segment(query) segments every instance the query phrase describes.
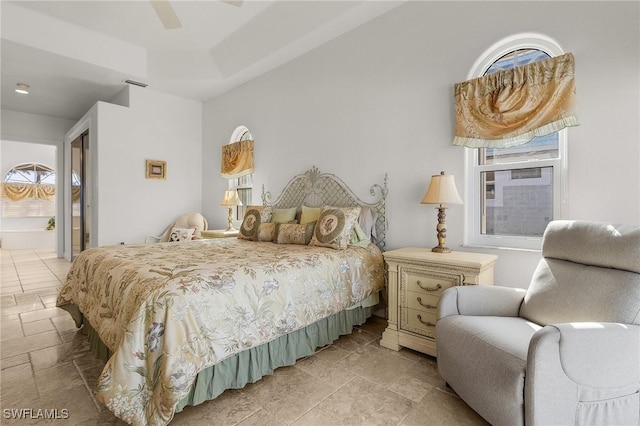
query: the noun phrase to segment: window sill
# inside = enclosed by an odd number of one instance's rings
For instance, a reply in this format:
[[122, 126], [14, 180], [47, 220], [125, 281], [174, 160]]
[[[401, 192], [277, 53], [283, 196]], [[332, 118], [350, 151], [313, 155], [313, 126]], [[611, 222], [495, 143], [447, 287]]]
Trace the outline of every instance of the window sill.
[[476, 244], [464, 244], [460, 246], [464, 248], [489, 250], [506, 251], [528, 252], [535, 253], [540, 253], [542, 249], [522, 248], [515, 247], [499, 246], [488, 245]]

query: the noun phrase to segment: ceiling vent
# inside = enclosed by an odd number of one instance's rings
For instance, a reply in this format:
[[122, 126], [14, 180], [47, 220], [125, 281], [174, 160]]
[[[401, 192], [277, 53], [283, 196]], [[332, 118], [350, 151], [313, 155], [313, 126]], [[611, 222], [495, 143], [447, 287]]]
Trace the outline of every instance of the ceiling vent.
[[148, 84], [129, 79], [127, 79], [123, 81], [125, 82], [125, 83], [137, 86], [142, 87], [144, 88], [148, 86]]

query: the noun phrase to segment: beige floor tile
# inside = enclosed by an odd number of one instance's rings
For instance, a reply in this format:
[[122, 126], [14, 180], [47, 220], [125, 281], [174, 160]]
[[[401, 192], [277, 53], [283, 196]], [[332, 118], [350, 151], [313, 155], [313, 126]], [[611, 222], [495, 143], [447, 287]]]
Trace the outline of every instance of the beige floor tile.
[[431, 389], [425, 396], [421, 403], [414, 404], [402, 423], [403, 425], [412, 426], [435, 424], [445, 426], [474, 425], [483, 426], [489, 424], [476, 413], [458, 397], [436, 389]]
[[0, 308], [2, 308], [16, 305], [16, 300], [14, 295], [3, 295], [5, 296], [0, 296]]
[[[278, 369], [277, 374], [266, 376], [261, 380], [246, 387], [242, 392], [259, 406], [266, 410], [279, 420], [288, 423], [295, 420], [336, 390], [335, 388], [295, 367], [285, 367]], [[304, 394], [304, 398], [299, 397]]]
[[61, 333], [65, 332], [70, 331], [76, 332], [78, 330], [72, 317], [68, 314], [56, 317], [50, 318], [57, 330]]
[[25, 336], [33, 335], [41, 333], [48, 331], [55, 330], [54, 326], [50, 319], [42, 319], [44, 320], [39, 320], [31, 322], [25, 323], [23, 325], [23, 331]]
[[361, 377], [356, 377], [297, 420], [294, 424], [304, 425], [309, 424], [324, 424], [375, 425], [393, 425], [398, 424], [402, 421], [413, 406], [411, 401], [401, 396], [391, 392], [386, 392], [385, 388]]
[[[261, 409], [246, 419], [237, 424], [240, 426], [282, 426], [286, 425], [282, 421], [277, 419], [270, 413]], [[326, 422], [323, 426], [329, 426]]]
[[71, 341], [32, 351], [29, 354], [34, 371], [38, 371], [50, 368], [60, 364], [69, 362], [76, 359], [84, 357], [88, 354], [91, 355], [88, 341], [85, 336], [77, 336], [79, 337]]
[[55, 308], [46, 308], [35, 311], [21, 313], [20, 316], [23, 323], [40, 320], [46, 318], [61, 317], [59, 316], [70, 315], [62, 309], [53, 307]]
[[3, 386], [7, 386], [18, 385], [29, 380], [33, 378], [33, 372], [30, 364], [26, 363], [27, 364], [21, 364], [13, 367], [2, 369], [0, 375], [0, 379]]
[[222, 426], [227, 425], [234, 425], [248, 418], [253, 414], [259, 411], [260, 407], [256, 407], [254, 403], [245, 395], [239, 391], [235, 390], [228, 390], [214, 400], [205, 402], [196, 406], [188, 406], [181, 412], [176, 414], [173, 421], [177, 424], [194, 425], [218, 425]]
[[[39, 396], [35, 382], [35, 379], [32, 377], [15, 384], [3, 383], [0, 389], [0, 402], [3, 409], [20, 408], [26, 408], [31, 407], [34, 401], [38, 400]], [[3, 419], [2, 424], [5, 425], [5, 419]]]
[[23, 332], [19, 318], [13, 319], [6, 319], [10, 317], [3, 317], [0, 321], [0, 339], [3, 341], [23, 337]]
[[0, 359], [0, 365], [2, 369], [8, 368], [24, 364], [30, 363], [30, 359], [28, 353], [17, 355], [12, 357]]
[[28, 293], [26, 294], [19, 294], [14, 296], [17, 305], [37, 303], [41, 301], [40, 297], [36, 294], [32, 294]]
[[376, 345], [368, 345], [359, 349], [337, 364], [359, 376], [364, 377], [385, 387], [390, 385], [396, 381], [397, 377], [413, 368], [414, 362], [400, 357], [394, 354], [390, 354], [387, 350]]
[[350, 353], [341, 349], [331, 346], [311, 356], [297, 362], [296, 367], [313, 376], [320, 379], [336, 388], [341, 387], [355, 377], [354, 373], [338, 365], [337, 362], [347, 357]]
[[0, 287], [0, 294], [2, 295], [17, 294], [22, 293], [22, 287], [18, 285], [16, 286], [6, 286]]
[[85, 385], [75, 365], [71, 362], [57, 365], [43, 370], [35, 371], [35, 376], [37, 388], [41, 395], [56, 393], [60, 390], [61, 383], [64, 383], [65, 388], [68, 388], [80, 385]]
[[365, 330], [361, 329], [354, 329], [353, 333], [346, 335], [342, 336], [336, 341], [332, 344], [335, 346], [350, 352], [352, 352], [370, 343], [378, 338], [378, 336]]
[[[82, 426], [97, 426], [95, 425], [104, 426], [125, 426], [128, 424], [123, 421], [119, 419], [112, 413], [108, 409], [104, 408], [98, 415], [82, 421], [80, 421], [75, 425]], [[173, 422], [172, 425], [177, 424], [179, 423]]]
[[80, 423], [98, 415], [99, 411], [90, 397], [87, 389], [84, 384], [76, 384], [72, 385], [66, 380], [64, 391], [53, 392], [49, 392], [43, 395], [37, 402], [39, 408], [57, 409], [61, 412], [64, 408], [68, 413], [68, 418], [55, 423], [62, 425], [70, 425]]
[[44, 306], [40, 300], [34, 301], [22, 304], [17, 304], [13, 306], [7, 307], [1, 309], [2, 316], [10, 315], [19, 314], [27, 312], [32, 312], [30, 311], [36, 312], [44, 308]]
[[62, 342], [59, 335], [56, 331], [52, 331], [30, 336], [29, 336], [8, 340], [2, 341], [2, 347], [1, 358], [7, 358], [12, 357], [17, 355], [52, 346], [63, 343]]

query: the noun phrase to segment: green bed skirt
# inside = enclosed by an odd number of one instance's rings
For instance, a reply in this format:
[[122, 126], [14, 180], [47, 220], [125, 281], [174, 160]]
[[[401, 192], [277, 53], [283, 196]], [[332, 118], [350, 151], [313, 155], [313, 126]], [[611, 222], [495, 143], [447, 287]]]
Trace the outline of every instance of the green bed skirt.
[[[297, 360], [315, 353], [317, 348], [330, 344], [342, 335], [350, 334], [354, 326], [362, 324], [372, 315], [373, 307], [358, 307], [337, 313], [301, 329], [291, 332], [265, 344], [246, 350], [228, 358], [200, 372], [197, 376], [189, 394], [178, 403], [175, 411], [180, 413], [186, 405], [197, 405], [208, 400], [214, 399], [228, 389], [242, 389], [246, 384], [256, 382], [264, 376], [273, 374], [274, 370], [280, 367], [294, 365]], [[84, 318], [84, 328], [88, 336], [91, 349], [96, 356], [106, 362], [112, 355], [111, 351], [105, 346], [89, 323]]]

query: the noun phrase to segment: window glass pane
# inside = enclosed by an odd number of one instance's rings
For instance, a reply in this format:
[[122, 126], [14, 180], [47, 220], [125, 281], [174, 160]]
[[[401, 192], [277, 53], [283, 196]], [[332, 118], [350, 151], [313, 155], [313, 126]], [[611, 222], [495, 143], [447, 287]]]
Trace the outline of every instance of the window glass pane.
[[542, 235], [548, 223], [553, 217], [553, 167], [548, 167], [504, 170], [481, 173], [482, 191], [482, 220], [481, 233], [487, 235], [523, 236], [538, 237]]
[[508, 148], [487, 148], [479, 149], [479, 153], [478, 157], [480, 165], [493, 164], [503, 164], [530, 160], [535, 159], [552, 159], [559, 158], [559, 135], [557, 132], [552, 134], [535, 138], [526, 144]]
[[518, 49], [503, 56], [491, 65], [485, 73], [485, 75], [491, 74], [503, 70], [525, 65], [531, 63], [550, 58], [551, 56], [544, 52], [536, 49]]

